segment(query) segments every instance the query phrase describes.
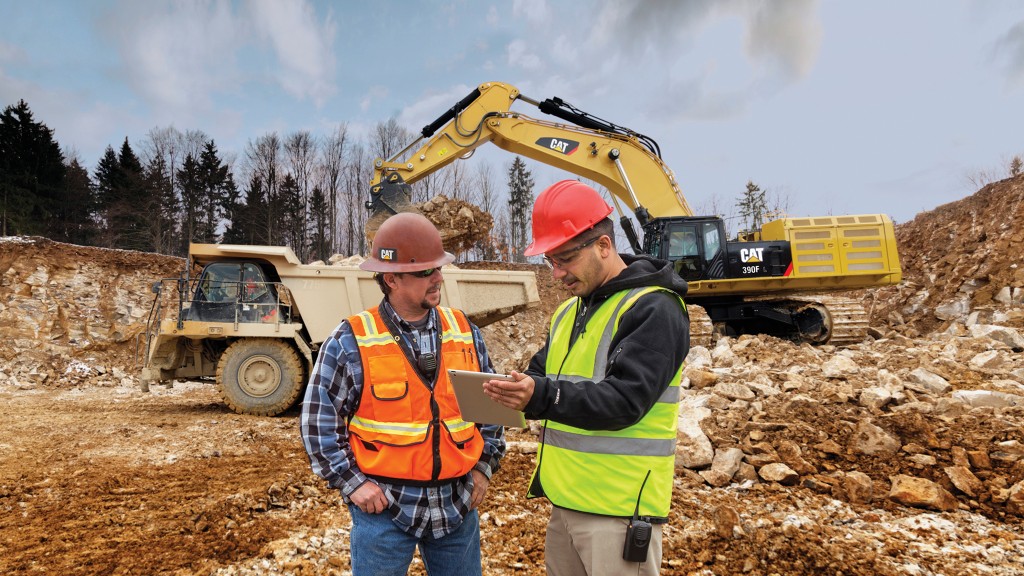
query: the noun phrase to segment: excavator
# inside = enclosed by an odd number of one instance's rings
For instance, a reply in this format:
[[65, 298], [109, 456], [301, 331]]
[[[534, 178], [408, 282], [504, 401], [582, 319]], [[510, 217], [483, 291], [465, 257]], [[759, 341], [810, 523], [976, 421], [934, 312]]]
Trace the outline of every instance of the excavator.
[[[371, 212], [370, 222], [410, 208], [411, 189], [409, 185], [459, 159], [467, 158], [479, 147], [489, 142], [504, 150], [558, 168], [601, 185], [609, 191], [620, 214], [620, 224], [633, 252], [669, 260], [690, 286], [686, 301], [704, 309], [710, 319], [712, 337], [762, 333], [814, 344], [845, 344], [862, 341], [868, 329], [867, 314], [858, 301], [834, 295], [841, 292], [897, 284], [902, 278], [892, 220], [884, 214], [779, 218], [730, 241], [722, 217], [694, 215], [672, 170], [662, 161], [660, 147], [652, 138], [587, 113], [556, 97], [540, 101], [523, 95], [514, 85], [487, 81], [423, 128], [417, 138], [391, 158], [376, 158], [367, 207]], [[558, 121], [531, 117], [510, 109], [515, 102], [524, 102]], [[621, 205], [625, 202], [642, 231], [639, 235]]]

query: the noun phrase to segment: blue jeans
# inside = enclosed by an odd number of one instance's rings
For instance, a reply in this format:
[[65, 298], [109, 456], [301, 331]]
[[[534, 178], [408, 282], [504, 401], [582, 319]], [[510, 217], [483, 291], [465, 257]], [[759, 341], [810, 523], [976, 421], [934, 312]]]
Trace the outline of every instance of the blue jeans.
[[476, 510], [469, 512], [456, 530], [438, 539], [428, 533], [418, 538], [401, 530], [392, 520], [388, 511], [378, 514], [366, 514], [356, 506], [348, 504], [352, 522], [350, 541], [352, 576], [405, 576], [418, 546], [428, 574], [435, 576], [481, 576], [479, 517]]

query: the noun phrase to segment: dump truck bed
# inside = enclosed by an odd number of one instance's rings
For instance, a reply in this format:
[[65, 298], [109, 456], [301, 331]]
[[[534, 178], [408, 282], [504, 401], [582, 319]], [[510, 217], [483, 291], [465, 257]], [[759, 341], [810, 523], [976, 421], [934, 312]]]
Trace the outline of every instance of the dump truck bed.
[[[383, 296], [371, 272], [361, 270], [355, 265], [302, 264], [289, 247], [200, 244], [191, 244], [190, 256], [197, 265], [204, 266], [212, 262], [231, 260], [263, 260], [271, 265], [291, 294], [296, 312], [300, 315], [313, 345], [325, 340], [342, 319], [366, 309], [380, 302]], [[444, 280], [441, 289], [441, 305], [462, 309], [476, 325], [484, 326], [539, 304], [536, 274], [528, 271], [463, 270], [450, 266], [442, 269]]]

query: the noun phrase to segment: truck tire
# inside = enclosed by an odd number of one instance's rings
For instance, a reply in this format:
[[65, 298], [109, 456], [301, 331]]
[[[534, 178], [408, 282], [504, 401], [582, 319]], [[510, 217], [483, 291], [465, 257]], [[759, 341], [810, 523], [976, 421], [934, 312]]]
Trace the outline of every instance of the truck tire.
[[223, 401], [236, 413], [266, 416], [275, 416], [289, 409], [298, 399], [303, 387], [303, 367], [295, 350], [284, 341], [260, 338], [249, 338], [235, 341], [222, 354], [216, 371]]

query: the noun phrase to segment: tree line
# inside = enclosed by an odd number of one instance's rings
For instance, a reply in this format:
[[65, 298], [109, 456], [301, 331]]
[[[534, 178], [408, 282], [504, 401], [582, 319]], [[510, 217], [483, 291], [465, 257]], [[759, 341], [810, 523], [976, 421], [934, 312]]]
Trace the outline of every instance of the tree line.
[[[394, 118], [378, 123], [364, 142], [352, 137], [345, 123], [323, 138], [302, 130], [282, 136], [272, 132], [249, 141], [237, 158], [220, 151], [214, 139], [198, 129], [182, 132], [173, 127], [155, 128], [133, 146], [126, 138], [118, 147], [108, 146], [95, 167], [89, 171], [74, 152], [62, 150], [51, 129], [36, 119], [23, 99], [0, 113], [0, 235], [36, 235], [75, 244], [185, 256], [190, 242], [289, 246], [302, 261], [325, 260], [334, 254], [366, 254], [368, 246], [363, 229], [369, 214], [365, 206], [374, 158], [389, 158], [413, 139], [413, 132], [399, 125]], [[471, 173], [459, 161], [412, 184], [413, 202], [422, 202], [440, 194], [475, 204], [495, 218], [491, 237], [472, 248], [466, 258], [519, 261], [530, 238], [529, 216], [533, 200], [533, 179], [525, 163], [517, 156], [506, 169], [506, 189], [503, 194], [490, 165], [480, 161]]]

